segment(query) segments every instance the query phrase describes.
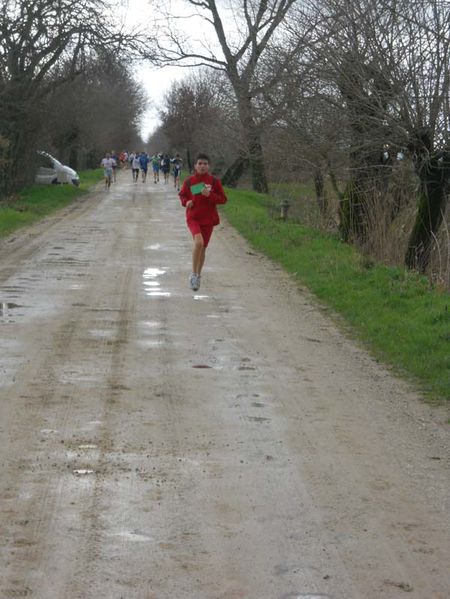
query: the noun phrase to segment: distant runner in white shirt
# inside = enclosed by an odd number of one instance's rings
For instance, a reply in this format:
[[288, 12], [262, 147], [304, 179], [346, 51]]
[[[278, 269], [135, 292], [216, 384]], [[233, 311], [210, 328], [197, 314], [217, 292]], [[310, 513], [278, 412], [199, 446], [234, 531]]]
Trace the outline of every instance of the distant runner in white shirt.
[[111, 157], [110, 153], [106, 153], [105, 157], [101, 160], [101, 165], [104, 169], [105, 189], [109, 190], [111, 184], [113, 173], [113, 167], [116, 166], [116, 161]]
[[135, 183], [137, 182], [139, 177], [140, 165], [139, 154], [135, 153], [134, 154], [132, 161], [132, 174], [133, 180]]

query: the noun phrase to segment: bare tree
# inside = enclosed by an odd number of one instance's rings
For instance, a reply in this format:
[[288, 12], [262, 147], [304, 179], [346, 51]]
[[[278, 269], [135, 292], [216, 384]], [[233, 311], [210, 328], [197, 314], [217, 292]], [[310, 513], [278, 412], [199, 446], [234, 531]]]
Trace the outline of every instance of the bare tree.
[[[170, 26], [161, 31], [157, 37], [159, 41], [157, 55], [162, 64], [176, 63], [191, 66], [204, 65], [226, 73], [235, 95], [238, 113], [245, 137], [245, 148], [237, 162], [249, 161], [252, 173], [253, 188], [264, 193], [268, 190], [261, 139], [262, 126], [258, 119], [255, 104], [259, 96], [266, 90], [275, 85], [282, 71], [290, 59], [298, 50], [298, 44], [292, 45], [286, 55], [286, 64], [279, 64], [270, 72], [263, 73], [260, 68], [266, 53], [274, 41], [283, 35], [283, 27], [296, 0], [242, 0], [232, 5], [233, 19], [222, 10], [216, 0], [185, 0], [185, 6], [193, 11], [196, 17], [202, 20], [201, 27], [208, 28], [219, 48], [218, 56], [206, 39], [195, 48], [185, 36]], [[172, 14], [169, 23], [175, 22]]]
[[[87, 51], [100, 46], [123, 47], [139, 41], [134, 34], [127, 35], [115, 26], [105, 13], [105, 6], [102, 0], [17, 0], [3, 0], [0, 9], [0, 36], [2, 40], [0, 47], [0, 135], [7, 140], [7, 149], [4, 154], [5, 168], [0, 193], [5, 193], [22, 184], [30, 177], [30, 168], [24, 168], [24, 164], [32, 164], [36, 137], [39, 132], [43, 99], [58, 85], [82, 71]], [[67, 66], [62, 77], [59, 67], [63, 60]]]
[[224, 89], [227, 83], [221, 74], [204, 69], [192, 73], [180, 82], [174, 83], [170, 91], [166, 94], [164, 107], [160, 112], [163, 129], [167, 136], [172, 150], [183, 152], [187, 167], [191, 170], [194, 162], [194, 155], [201, 151], [207, 152], [212, 157], [215, 167], [219, 169], [230, 160], [233, 144], [235, 137], [236, 121], [232, 116], [230, 123], [229, 107], [227, 103], [227, 95]]
[[[139, 119], [147, 104], [147, 99], [140, 85], [132, 78], [127, 65], [120, 62], [116, 52], [100, 51], [87, 60], [82, 72], [74, 79], [69, 79], [54, 89], [44, 103], [46, 113], [43, 120], [46, 136], [51, 147], [55, 148], [58, 158], [67, 162], [74, 168], [97, 166], [106, 149], [119, 151], [124, 148], [142, 147], [142, 140], [137, 147]], [[65, 72], [63, 66], [61, 76]]]
[[364, 240], [370, 204], [365, 201], [368, 196], [386, 198], [387, 186], [397, 152], [401, 151], [404, 157], [413, 161], [420, 183], [419, 203], [416, 222], [410, 240], [406, 260], [408, 266], [426, 270], [430, 249], [442, 221], [450, 177], [449, 144], [450, 4], [434, 0], [427, 2], [399, 0], [323, 0], [320, 6], [322, 16], [317, 34], [320, 39], [313, 48], [318, 75], [331, 86], [330, 102], [339, 103], [346, 115], [350, 132], [349, 156], [350, 160], [350, 177], [341, 204], [341, 220], [344, 237], [354, 234]]

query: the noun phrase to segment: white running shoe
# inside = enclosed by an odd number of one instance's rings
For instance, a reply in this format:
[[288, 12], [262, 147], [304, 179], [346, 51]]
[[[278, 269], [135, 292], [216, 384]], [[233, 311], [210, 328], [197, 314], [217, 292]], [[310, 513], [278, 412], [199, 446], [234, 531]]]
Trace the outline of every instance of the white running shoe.
[[193, 273], [192, 273], [189, 280], [191, 289], [194, 291], [196, 291], [199, 289], [200, 285], [200, 278], [197, 274]]

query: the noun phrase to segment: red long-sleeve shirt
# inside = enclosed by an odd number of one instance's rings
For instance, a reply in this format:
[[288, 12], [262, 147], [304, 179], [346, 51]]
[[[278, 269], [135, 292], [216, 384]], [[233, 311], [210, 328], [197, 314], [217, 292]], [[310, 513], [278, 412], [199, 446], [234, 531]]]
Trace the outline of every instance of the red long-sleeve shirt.
[[[227, 200], [222, 187], [220, 180], [208, 173], [202, 175], [195, 173], [184, 181], [183, 185], [178, 195], [184, 208], [189, 200], [193, 200], [194, 204], [193, 208], [186, 208], [186, 221], [195, 220], [200, 224], [214, 226], [220, 223], [220, 219], [217, 209], [217, 204], [225, 204]], [[192, 195], [190, 187], [202, 182], [212, 186], [209, 197], [200, 194]]]

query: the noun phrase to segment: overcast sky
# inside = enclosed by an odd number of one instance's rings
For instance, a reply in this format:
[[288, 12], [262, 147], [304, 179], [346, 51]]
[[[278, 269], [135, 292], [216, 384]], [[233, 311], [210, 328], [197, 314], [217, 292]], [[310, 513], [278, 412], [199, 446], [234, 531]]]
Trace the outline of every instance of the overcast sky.
[[[158, 110], [163, 104], [164, 95], [170, 88], [172, 83], [183, 78], [189, 73], [190, 69], [181, 67], [166, 67], [162, 69], [155, 69], [149, 62], [148, 66], [144, 64], [135, 65], [133, 69], [134, 76], [143, 86], [149, 98], [148, 107], [142, 119], [141, 134], [144, 140], [159, 126]], [[202, 51], [208, 53], [215, 45], [215, 35], [209, 26], [199, 17], [195, 15], [195, 9], [182, 0], [168, 0], [168, 4], [163, 4], [155, 17], [167, 22], [163, 12], [169, 11], [179, 17], [189, 15], [189, 19], [168, 19], [172, 26], [176, 23], [176, 27], [184, 29], [193, 44]], [[128, 25], [152, 28], [151, 22], [153, 13], [149, 0], [123, 0], [122, 16]], [[221, 14], [224, 24], [228, 26], [228, 33], [238, 30], [235, 12], [231, 10], [232, 0], [222, 0], [221, 5]]]
[[[148, 106], [142, 118], [141, 133], [144, 140], [156, 129], [160, 122], [158, 116], [158, 109], [162, 106], [164, 94], [168, 91], [173, 81], [179, 80], [187, 74], [187, 70], [179, 67], [167, 67], [163, 69], [156, 69], [150, 63], [146, 64], [136, 64], [130, 65], [133, 76], [143, 85], [148, 97]], [[119, 18], [125, 22], [128, 26], [151, 27], [152, 10], [150, 4], [147, 0], [123, 0], [122, 5], [122, 13]]]
[[152, 132], [156, 129], [159, 124], [158, 110], [163, 104], [163, 99], [164, 95], [169, 89], [173, 81], [182, 79], [188, 72], [186, 68], [174, 67], [166, 67], [162, 69], [156, 69], [150, 65], [138, 65], [134, 73], [135, 77], [143, 86], [148, 96], [148, 107], [142, 119], [141, 132], [142, 137], [145, 141]]

